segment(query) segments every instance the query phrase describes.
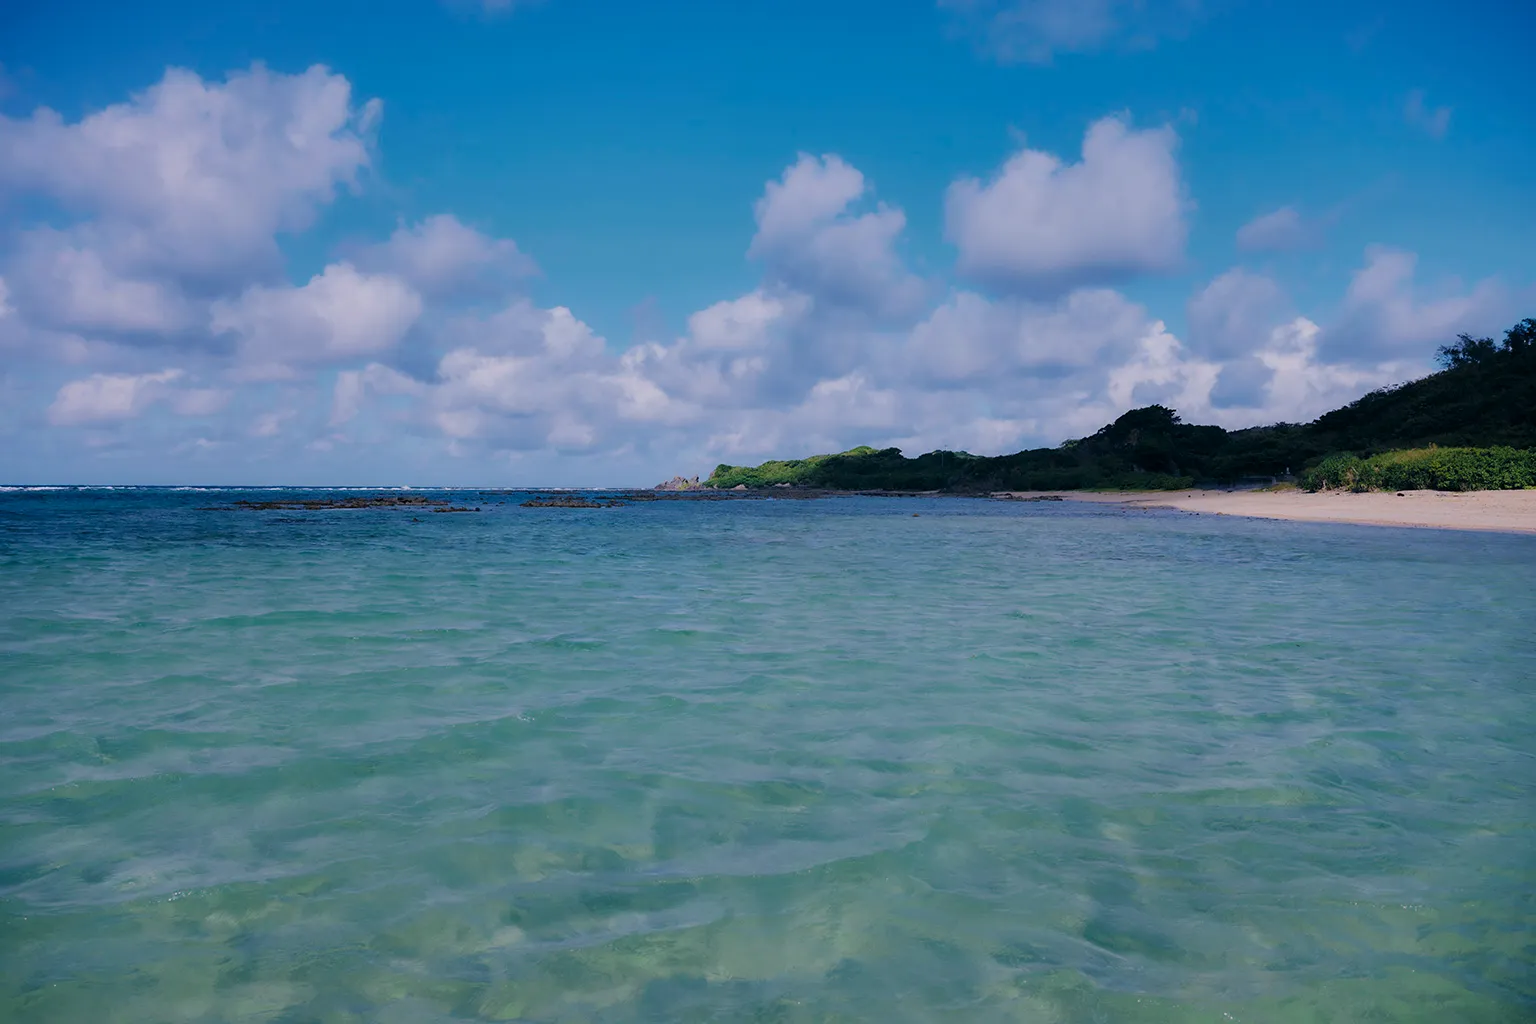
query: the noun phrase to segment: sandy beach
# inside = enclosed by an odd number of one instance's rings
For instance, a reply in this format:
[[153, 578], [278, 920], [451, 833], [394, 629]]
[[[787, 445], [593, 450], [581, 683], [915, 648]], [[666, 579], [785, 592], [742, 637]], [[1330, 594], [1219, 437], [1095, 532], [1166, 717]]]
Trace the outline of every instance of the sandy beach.
[[1172, 492], [1011, 492], [997, 496], [1018, 499], [1058, 496], [1066, 500], [1121, 504], [1133, 507], [1177, 509], [1190, 512], [1288, 520], [1536, 534], [1536, 490], [1517, 490], [1462, 492], [1420, 491], [1351, 493], [1344, 492], [1187, 490]]

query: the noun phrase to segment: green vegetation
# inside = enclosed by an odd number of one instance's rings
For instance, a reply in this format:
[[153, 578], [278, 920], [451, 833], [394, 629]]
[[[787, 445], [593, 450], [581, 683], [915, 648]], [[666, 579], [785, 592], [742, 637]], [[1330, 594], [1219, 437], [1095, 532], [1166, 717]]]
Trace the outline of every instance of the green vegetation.
[[1438, 351], [1441, 370], [1423, 379], [1377, 390], [1308, 424], [1279, 424], [1233, 431], [1183, 423], [1175, 410], [1156, 405], [1130, 411], [1089, 437], [1066, 442], [1062, 446], [991, 457], [942, 450], [907, 459], [898, 449], [855, 448], [851, 451], [749, 467], [719, 466], [705, 484], [717, 488], [789, 485], [838, 490], [942, 491], [972, 493], [1001, 490], [1176, 489], [1199, 483], [1228, 483], [1298, 474], [1303, 486], [1467, 489], [1536, 486], [1531, 476], [1536, 446], [1536, 320], [1526, 319], [1506, 332], [1503, 341], [1465, 336]]
[[843, 459], [858, 459], [877, 454], [875, 449], [868, 446], [860, 446], [842, 453], [818, 455], [796, 460], [772, 460], [755, 467], [738, 467], [720, 464], [706, 482], [706, 486], [728, 489], [742, 484], [750, 489], [785, 484], [804, 486], [803, 481], [815, 476], [819, 467], [830, 460]]
[[1301, 475], [1300, 482], [1305, 489], [1345, 488], [1357, 491], [1427, 489], [1454, 491], [1527, 488], [1536, 486], [1536, 449], [1523, 450], [1503, 446], [1487, 448], [1437, 448], [1392, 451], [1365, 458], [1347, 453], [1330, 455]]

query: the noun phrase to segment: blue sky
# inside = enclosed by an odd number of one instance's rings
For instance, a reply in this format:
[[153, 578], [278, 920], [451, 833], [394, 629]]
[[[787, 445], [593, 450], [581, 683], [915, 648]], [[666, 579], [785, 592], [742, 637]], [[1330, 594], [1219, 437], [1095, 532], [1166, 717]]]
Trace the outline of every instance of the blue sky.
[[625, 484], [860, 443], [1002, 452], [1082, 435], [1132, 405], [1167, 401], [1193, 420], [1236, 425], [1310, 417], [1371, 387], [1426, 373], [1435, 347], [1462, 330], [1491, 334], [1536, 310], [1534, 89], [1521, 47], [1536, 25], [1527, 5], [993, 0], [611, 4], [580, 0], [503, 4], [417, 3], [10, 4], [0, 16], [0, 404], [0, 479], [17, 482]]

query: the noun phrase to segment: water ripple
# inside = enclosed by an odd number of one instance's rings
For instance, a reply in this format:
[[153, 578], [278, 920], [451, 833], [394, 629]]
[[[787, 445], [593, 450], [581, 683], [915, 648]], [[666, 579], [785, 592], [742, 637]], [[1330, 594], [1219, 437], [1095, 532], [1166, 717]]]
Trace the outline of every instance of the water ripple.
[[951, 500], [873, 500], [638, 505], [599, 516], [534, 515], [512, 503], [420, 524], [386, 511], [330, 516], [196, 511], [235, 493], [61, 490], [0, 492], [0, 1019], [136, 1021], [758, 1020], [1517, 1021], [1535, 1016], [1536, 646], [1536, 541], [1525, 539]]

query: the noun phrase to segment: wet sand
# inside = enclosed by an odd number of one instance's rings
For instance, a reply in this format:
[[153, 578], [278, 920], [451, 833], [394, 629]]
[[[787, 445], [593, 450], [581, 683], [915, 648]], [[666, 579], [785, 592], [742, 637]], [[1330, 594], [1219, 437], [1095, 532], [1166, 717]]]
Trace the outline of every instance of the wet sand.
[[1536, 489], [1465, 492], [1416, 491], [1355, 493], [1338, 491], [1321, 492], [1252, 490], [1195, 490], [1167, 492], [1012, 492], [998, 497], [1037, 498], [1055, 494], [1066, 500], [1121, 504], [1132, 507], [1171, 508], [1192, 512], [1275, 519], [1536, 534]]

